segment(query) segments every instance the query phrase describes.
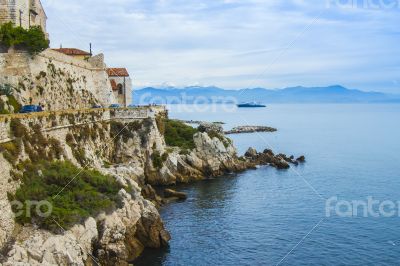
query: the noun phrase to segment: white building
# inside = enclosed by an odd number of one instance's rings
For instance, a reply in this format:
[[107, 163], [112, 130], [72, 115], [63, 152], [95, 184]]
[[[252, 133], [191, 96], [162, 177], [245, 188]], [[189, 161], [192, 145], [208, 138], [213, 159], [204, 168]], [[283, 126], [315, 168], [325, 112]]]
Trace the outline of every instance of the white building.
[[124, 107], [126, 107], [132, 104], [132, 81], [128, 72], [126, 68], [107, 68], [107, 72], [110, 80], [114, 96], [117, 100], [117, 103]]

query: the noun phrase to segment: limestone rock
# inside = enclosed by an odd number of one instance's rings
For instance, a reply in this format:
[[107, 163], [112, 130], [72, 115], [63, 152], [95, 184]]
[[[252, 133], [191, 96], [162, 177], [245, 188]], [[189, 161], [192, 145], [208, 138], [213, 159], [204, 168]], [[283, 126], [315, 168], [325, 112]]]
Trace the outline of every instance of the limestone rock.
[[221, 134], [223, 134], [223, 126], [222, 128], [221, 124], [213, 123], [201, 122], [199, 126], [198, 125], [198, 130], [201, 132], [215, 132]]
[[17, 235], [14, 243], [11, 247], [3, 266], [17, 265], [68, 265], [85, 266], [92, 260], [103, 265], [126, 265], [140, 254], [145, 247], [157, 248], [168, 244], [170, 237], [164, 226], [155, 205], [142, 197], [140, 187], [132, 180], [129, 193], [123, 189], [119, 192], [121, 207], [110, 214], [102, 213], [96, 219], [88, 218], [83, 225], [77, 225], [60, 235], [55, 234], [29, 226], [23, 227], [21, 232]]
[[187, 194], [182, 192], [180, 192], [170, 189], [165, 189], [164, 192], [164, 196], [168, 198], [172, 197], [173, 198], [177, 198], [181, 200], [186, 200], [187, 198]]
[[245, 154], [246, 157], [248, 157], [252, 158], [256, 156], [257, 156], [257, 150], [253, 148], [249, 148]]
[[122, 207], [108, 216], [104, 214], [98, 219], [99, 228], [98, 255], [101, 261], [105, 262], [109, 265], [121, 265], [136, 258], [142, 251], [144, 247], [152, 247], [156, 248], [167, 244], [169, 239], [164, 237], [168, 234], [165, 229], [160, 216], [154, 204], [140, 196], [133, 200], [131, 194], [124, 190], [118, 192], [122, 202]]
[[162, 198], [160, 197], [152, 186], [148, 184], [147, 184], [142, 187], [142, 196], [146, 199], [150, 201], [158, 208], [161, 206], [162, 202]]
[[264, 150], [262, 153], [258, 153], [255, 149], [251, 148], [248, 148], [250, 149], [246, 152], [245, 156], [250, 163], [253, 163], [259, 165], [270, 165], [278, 169], [288, 169], [290, 168], [290, 164], [297, 165], [298, 165], [299, 161], [300, 160], [294, 160], [294, 156], [292, 156], [288, 157], [287, 155], [280, 153], [282, 154], [275, 155], [273, 151], [269, 149]]
[[275, 128], [263, 126], [238, 126], [240, 127], [235, 127], [230, 130], [225, 132], [225, 134], [240, 134], [247, 133], [264, 132], [275, 132], [278, 130]]
[[305, 156], [300, 156], [300, 157], [295, 160], [299, 162], [301, 163], [304, 163], [306, 159], [305, 160]]
[[17, 240], [8, 253], [8, 260], [2, 265], [6, 266], [19, 265], [69, 265], [84, 266], [86, 261], [92, 257], [92, 242], [97, 239], [98, 235], [96, 226], [96, 222], [93, 218], [89, 218], [83, 225], [77, 225], [63, 234], [61, 235], [55, 235], [47, 231], [41, 230], [31, 227], [24, 227], [17, 237]]

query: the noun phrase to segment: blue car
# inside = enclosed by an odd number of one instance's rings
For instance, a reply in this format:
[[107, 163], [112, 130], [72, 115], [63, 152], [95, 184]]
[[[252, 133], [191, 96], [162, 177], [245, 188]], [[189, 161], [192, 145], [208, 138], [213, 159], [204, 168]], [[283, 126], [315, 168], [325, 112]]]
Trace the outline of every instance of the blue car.
[[115, 109], [121, 108], [122, 107], [118, 104], [112, 104], [108, 107], [110, 108]]
[[24, 105], [20, 111], [20, 113], [27, 113], [42, 112], [43, 110], [41, 106], [35, 105], [25, 105], [25, 107]]

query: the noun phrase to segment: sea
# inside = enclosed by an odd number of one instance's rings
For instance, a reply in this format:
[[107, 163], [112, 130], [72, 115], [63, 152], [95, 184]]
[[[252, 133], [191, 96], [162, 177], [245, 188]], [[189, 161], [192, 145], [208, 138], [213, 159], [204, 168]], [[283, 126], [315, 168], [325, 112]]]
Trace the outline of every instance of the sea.
[[164, 206], [160, 211], [166, 227], [172, 235], [170, 247], [159, 250], [148, 249], [134, 265], [400, 265], [400, 104], [272, 104], [264, 108], [241, 109], [234, 106], [210, 106], [172, 105], [168, 107], [170, 118], [224, 122], [225, 129], [243, 125], [271, 126], [277, 128], [278, 132], [230, 135], [241, 155], [251, 146], [260, 151], [271, 149], [277, 153], [306, 157], [306, 163], [283, 171], [267, 166], [237, 174], [233, 174], [186, 185], [179, 185], [175, 189], [188, 193], [188, 200]]

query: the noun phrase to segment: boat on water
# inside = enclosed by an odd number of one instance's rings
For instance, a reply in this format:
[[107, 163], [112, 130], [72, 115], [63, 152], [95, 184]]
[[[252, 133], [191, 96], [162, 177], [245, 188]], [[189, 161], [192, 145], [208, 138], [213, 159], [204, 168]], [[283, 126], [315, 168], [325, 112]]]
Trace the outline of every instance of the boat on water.
[[249, 102], [247, 103], [243, 103], [236, 105], [240, 108], [262, 108], [266, 107], [266, 105], [259, 103], [253, 102]]

